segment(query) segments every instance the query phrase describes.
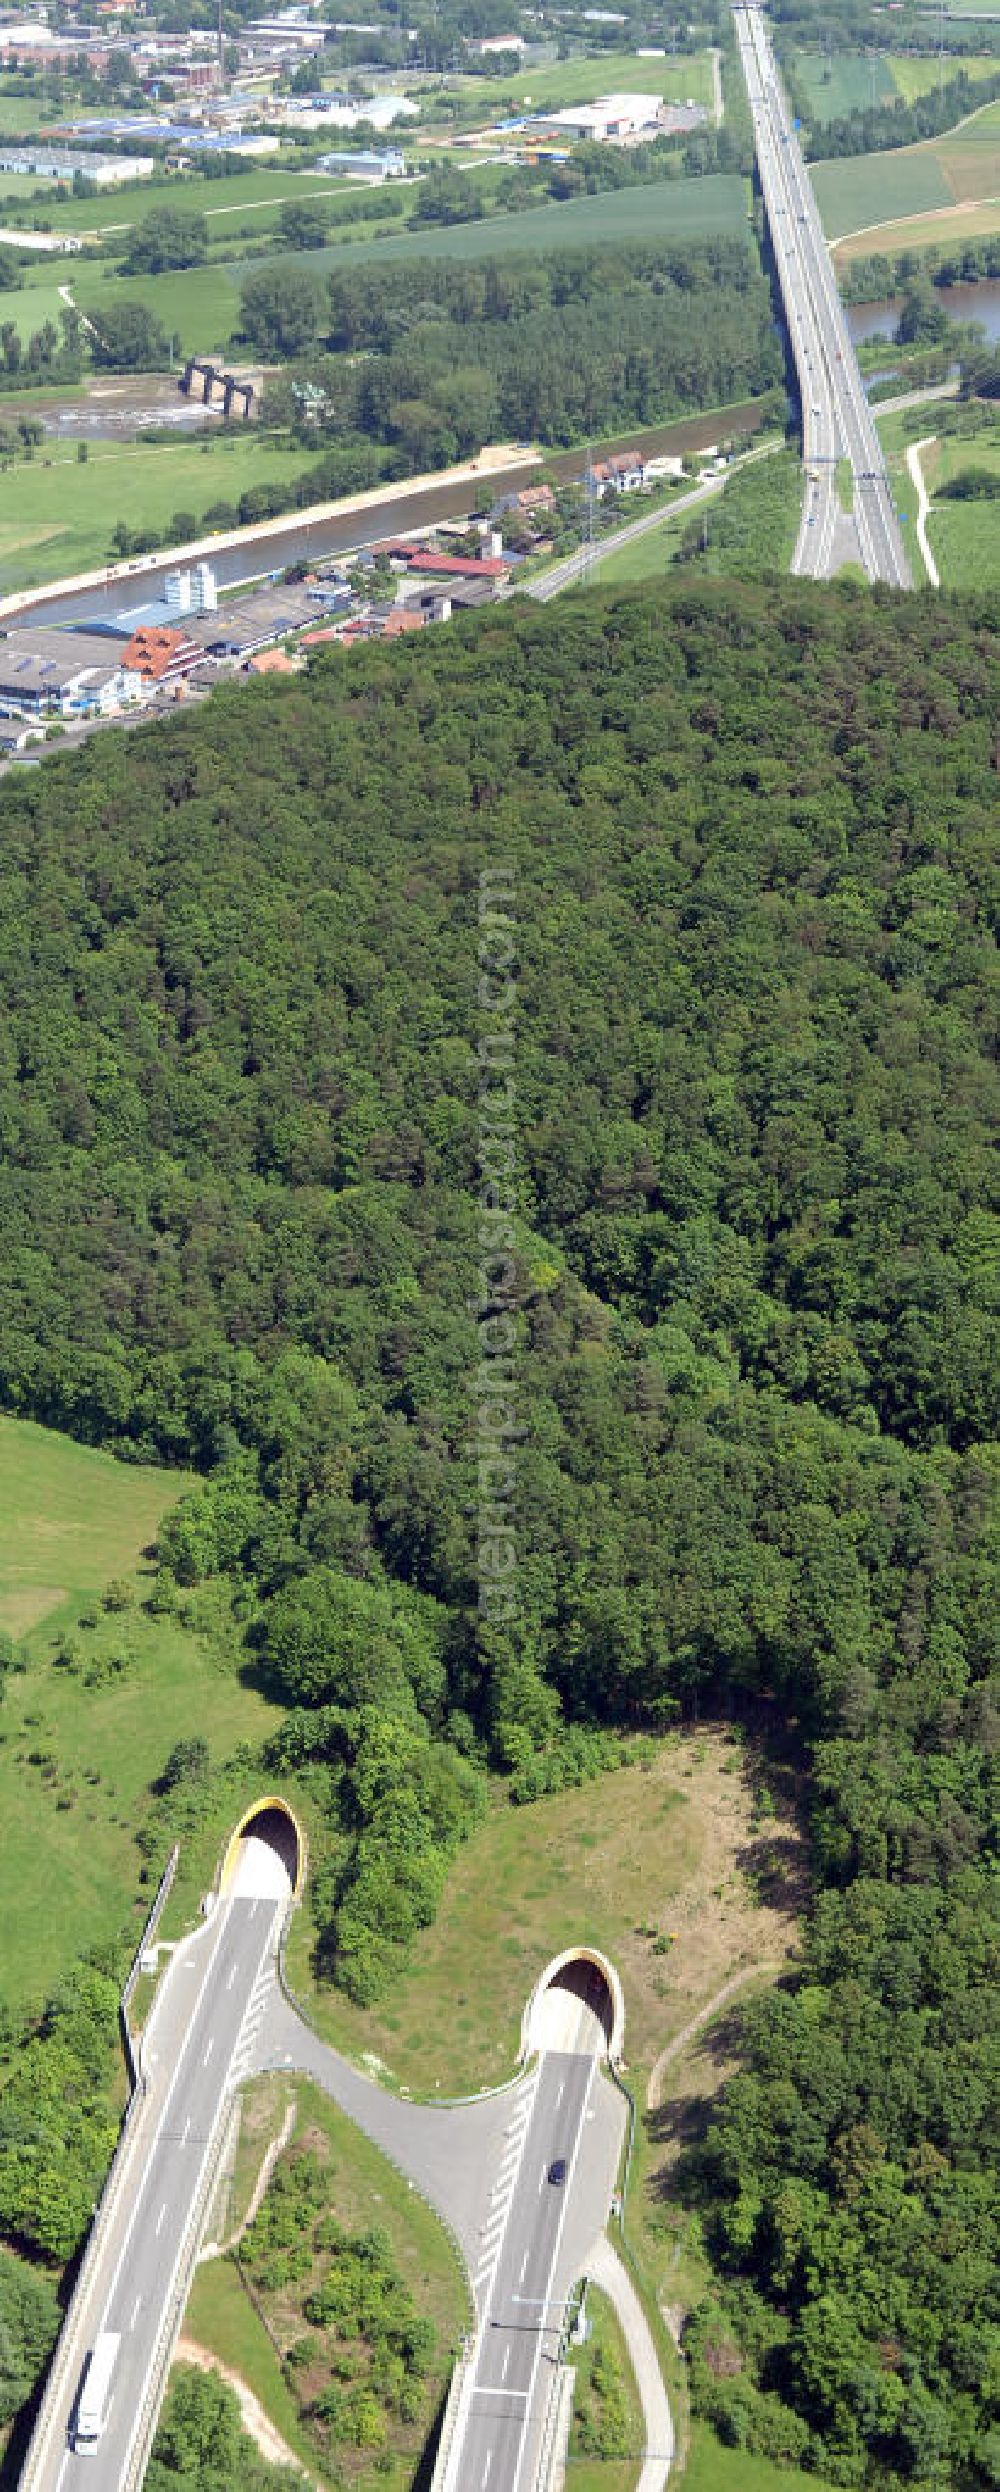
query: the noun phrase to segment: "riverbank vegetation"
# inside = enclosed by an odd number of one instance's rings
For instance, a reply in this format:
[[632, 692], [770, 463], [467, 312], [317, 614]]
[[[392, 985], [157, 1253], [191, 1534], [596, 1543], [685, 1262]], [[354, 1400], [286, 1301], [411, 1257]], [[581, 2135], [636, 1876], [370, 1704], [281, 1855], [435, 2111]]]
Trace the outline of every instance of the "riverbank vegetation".
[[[316, 1977], [384, 2007], [484, 1816], [491, 1772], [522, 1808], [607, 1769], [628, 1730], [653, 1740], [709, 1707], [780, 1726], [808, 1787], [817, 1900], [804, 1936], [806, 1978], [747, 2013], [743, 2069], [683, 2178], [715, 2278], [689, 2325], [696, 2396], [731, 2442], [881, 2492], [934, 2480], [986, 2492], [988, 2261], [996, 2223], [995, 2133], [987, 2117], [992, 2039], [996, 1349], [988, 891], [995, 803], [992, 608], [771, 582], [765, 589], [683, 575], [654, 594], [571, 598], [551, 613], [496, 609], [402, 647], [323, 657], [292, 685], [226, 688], [198, 714], [100, 744], [0, 788], [8, 1051], [0, 1063], [1, 1398], [125, 1457], [197, 1468], [160, 1540], [154, 1615], [191, 1602], [224, 1644], [234, 1689], [274, 1708], [253, 1735], [204, 1760], [185, 1714], [143, 1774], [157, 1847], [174, 1831], [210, 1849], [233, 1809], [234, 1776], [292, 1777], [309, 1811]], [[513, 874], [518, 1124], [509, 1228], [517, 1314], [514, 1607], [503, 1625], [479, 1616], [470, 1381], [478, 1370], [476, 903], [480, 871], [502, 858]], [[5, 2234], [51, 2272], [46, 2161], [14, 2133], [0, 2157]], [[77, 2224], [111, 2128], [88, 2077]], [[53, 2033], [32, 2040], [33, 2090], [68, 2101]]]

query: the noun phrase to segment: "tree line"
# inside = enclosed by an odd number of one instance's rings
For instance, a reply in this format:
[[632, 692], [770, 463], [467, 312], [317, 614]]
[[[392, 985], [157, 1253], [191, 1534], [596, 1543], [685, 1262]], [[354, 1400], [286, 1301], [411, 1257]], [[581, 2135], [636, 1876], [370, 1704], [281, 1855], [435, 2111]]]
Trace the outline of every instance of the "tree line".
[[262, 414], [307, 440], [376, 442], [397, 454], [400, 473], [451, 463], [495, 437], [533, 438], [556, 444], [652, 422], [677, 411], [762, 394], [780, 381], [782, 368], [768, 290], [747, 245], [726, 239], [677, 250], [637, 247], [463, 265], [433, 260], [386, 265], [375, 293], [364, 270], [337, 271], [325, 284], [296, 262], [252, 271], [242, 289], [241, 333], [261, 354], [287, 357], [290, 369], [267, 386]]

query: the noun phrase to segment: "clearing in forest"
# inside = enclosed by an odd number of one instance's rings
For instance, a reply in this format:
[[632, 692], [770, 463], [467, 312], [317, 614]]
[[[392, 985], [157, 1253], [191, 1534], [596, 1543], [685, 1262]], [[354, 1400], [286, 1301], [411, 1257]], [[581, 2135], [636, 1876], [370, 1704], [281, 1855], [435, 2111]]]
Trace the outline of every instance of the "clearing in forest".
[[379, 2061], [398, 2084], [443, 2097], [504, 2079], [515, 2062], [524, 2002], [549, 1956], [575, 1941], [599, 1946], [613, 1958], [623, 1978], [626, 2008], [626, 2056], [640, 2090], [660, 2050], [736, 1970], [789, 1957], [804, 1896], [804, 1852], [788, 1789], [731, 1732], [715, 1729], [669, 1734], [621, 1769], [582, 1787], [514, 1809], [500, 1790], [489, 1819], [464, 1848], [452, 1870], [436, 1923], [422, 1934], [384, 2004], [365, 2012], [310, 1979], [308, 1912], [298, 1915], [289, 1951], [292, 1982], [325, 2035], [354, 2058]]

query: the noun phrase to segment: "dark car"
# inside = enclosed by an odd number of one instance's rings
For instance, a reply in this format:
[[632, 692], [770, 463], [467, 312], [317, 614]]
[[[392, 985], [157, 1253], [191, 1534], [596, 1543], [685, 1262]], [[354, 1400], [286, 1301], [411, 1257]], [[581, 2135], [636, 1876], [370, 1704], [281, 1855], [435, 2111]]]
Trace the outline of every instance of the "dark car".
[[551, 2185], [561, 2187], [565, 2182], [567, 2170], [566, 2158], [559, 2157], [551, 2162], [548, 2172], [548, 2180]]

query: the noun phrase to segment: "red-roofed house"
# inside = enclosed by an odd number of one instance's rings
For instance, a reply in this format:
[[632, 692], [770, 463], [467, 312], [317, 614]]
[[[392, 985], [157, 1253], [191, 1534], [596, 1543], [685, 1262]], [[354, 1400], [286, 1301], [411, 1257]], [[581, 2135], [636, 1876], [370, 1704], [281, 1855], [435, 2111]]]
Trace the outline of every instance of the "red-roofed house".
[[182, 629], [166, 626], [137, 626], [123, 653], [122, 664], [132, 669], [148, 681], [159, 683], [174, 681], [187, 674], [201, 661], [203, 654], [201, 647], [187, 637]]

